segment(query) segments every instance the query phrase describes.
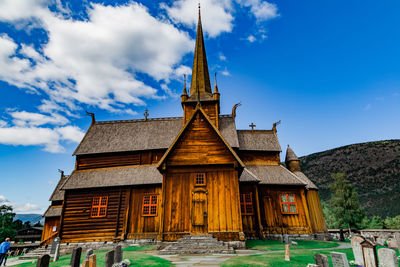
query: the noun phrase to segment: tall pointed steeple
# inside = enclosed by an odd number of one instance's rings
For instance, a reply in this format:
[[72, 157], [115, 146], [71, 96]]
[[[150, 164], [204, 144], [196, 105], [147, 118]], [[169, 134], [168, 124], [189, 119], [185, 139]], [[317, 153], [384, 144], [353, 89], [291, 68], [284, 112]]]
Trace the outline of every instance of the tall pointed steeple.
[[202, 27], [200, 9], [200, 3], [199, 5], [199, 13], [197, 31], [196, 42], [194, 56], [194, 60], [193, 64], [191, 82], [190, 97], [197, 97], [199, 93], [200, 97], [205, 96], [211, 96], [212, 94], [210, 81], [207, 60], [204, 42], [203, 32]]

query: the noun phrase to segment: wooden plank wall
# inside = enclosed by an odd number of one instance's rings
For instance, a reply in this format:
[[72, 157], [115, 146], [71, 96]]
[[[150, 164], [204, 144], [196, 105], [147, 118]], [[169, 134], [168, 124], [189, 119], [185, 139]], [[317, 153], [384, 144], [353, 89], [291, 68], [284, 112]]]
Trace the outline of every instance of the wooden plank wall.
[[[131, 193], [129, 217], [128, 226], [128, 238], [136, 239], [145, 238], [157, 238], [158, 232], [159, 232], [161, 212], [161, 189], [162, 191], [161, 185], [157, 186], [146, 186], [134, 187], [130, 189]], [[158, 201], [157, 216], [142, 216], [142, 212], [143, 196], [150, 194], [158, 194]]]
[[45, 222], [43, 228], [43, 230], [41, 240], [42, 241], [46, 240], [48, 238], [54, 234], [53, 229], [54, 225], [56, 227], [56, 231], [59, 231], [60, 221], [60, 217], [47, 217], [46, 219], [45, 217]]
[[[122, 234], [126, 207], [128, 202], [127, 199], [127, 188], [102, 188], [100, 189], [91, 189], [67, 191], [65, 196], [63, 220], [61, 228], [61, 236], [62, 242], [73, 242], [110, 241], [114, 238]], [[108, 196], [108, 200], [107, 217], [93, 218], [90, 216], [91, 212], [92, 201], [94, 196]]]
[[[305, 203], [302, 194], [304, 194], [304, 189], [299, 189], [288, 187], [269, 186], [261, 185], [259, 188], [260, 209], [263, 227], [266, 234], [310, 234], [312, 231], [308, 218], [307, 211], [307, 203]], [[296, 197], [298, 213], [296, 214], [282, 214], [280, 204], [279, 194], [286, 193], [295, 194]]]
[[[209, 169], [205, 167], [203, 168], [180, 170], [169, 170], [166, 176], [165, 190], [164, 229], [164, 239], [170, 241], [175, 240], [185, 234], [199, 232], [193, 228], [191, 219], [193, 215], [191, 212], [192, 204], [192, 192], [198, 188], [204, 188], [207, 192], [207, 226], [205, 231], [213, 234], [217, 236], [222, 240], [229, 240], [233, 238], [238, 238], [240, 232], [242, 232], [242, 225], [240, 215], [239, 190], [237, 175], [237, 171], [232, 168], [227, 168]], [[206, 186], [195, 186], [195, 176], [197, 172], [206, 173]], [[198, 214], [195, 216], [202, 216], [202, 214]]]
[[[210, 102], [208, 103], [202, 103], [201, 107], [210, 118], [213, 123], [218, 127], [218, 123], [217, 120], [219, 119], [218, 117], [217, 102]], [[195, 110], [197, 103], [192, 103], [190, 104], [185, 104], [184, 109], [184, 125], [190, 119]]]
[[311, 190], [307, 191], [307, 199], [310, 216], [311, 223], [313, 230], [314, 233], [323, 233], [327, 232], [327, 230], [325, 222], [320, 199], [319, 194], [317, 190]]
[[208, 123], [202, 114], [198, 114], [193, 122], [188, 127], [181, 137], [173, 150], [168, 157], [167, 162], [168, 166], [174, 166], [179, 165], [183, 166], [188, 165], [225, 164], [232, 164], [236, 161], [228, 149]]
[[164, 153], [165, 153], [166, 149], [161, 150], [157, 150], [134, 152], [108, 153], [104, 154], [88, 155], [77, 156], [76, 162], [76, 166], [77, 170], [81, 170], [99, 168], [112, 167], [121, 166], [136, 165], [153, 164], [158, 162]]
[[258, 236], [258, 230], [259, 230], [257, 226], [258, 224], [257, 219], [256, 196], [254, 185], [249, 183], [241, 183], [240, 186], [240, 193], [252, 193], [253, 207], [253, 214], [251, 215], [242, 215], [243, 231], [247, 238], [248, 237], [254, 237]]
[[247, 165], [279, 165], [280, 163], [280, 159], [279, 152], [267, 151], [239, 151], [239, 156], [243, 162]]

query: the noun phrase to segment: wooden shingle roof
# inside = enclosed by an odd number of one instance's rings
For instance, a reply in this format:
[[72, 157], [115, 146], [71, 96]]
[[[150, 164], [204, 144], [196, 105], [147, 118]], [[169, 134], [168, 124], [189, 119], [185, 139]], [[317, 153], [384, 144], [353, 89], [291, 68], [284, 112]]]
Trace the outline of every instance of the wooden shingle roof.
[[240, 150], [264, 151], [272, 151], [281, 152], [281, 148], [277, 136], [273, 130], [254, 130], [253, 132], [250, 130], [238, 130], [237, 132]]
[[[95, 122], [88, 130], [85, 136], [73, 154], [78, 155], [117, 152], [134, 151], [156, 149], [166, 149], [171, 145], [183, 126], [183, 121], [182, 117], [174, 117], [170, 118], [148, 119], [117, 121], [113, 121]], [[239, 144], [234, 120], [232, 116], [224, 115], [220, 117], [220, 131], [222, 135], [227, 141], [231, 147], [239, 147]]]
[[248, 170], [260, 180], [260, 184], [279, 185], [296, 185], [303, 186], [307, 184], [300, 179], [294, 174], [281, 165], [250, 165], [245, 167]]
[[105, 187], [150, 184], [162, 184], [162, 175], [157, 169], [155, 165], [138, 165], [133, 167], [122, 167], [101, 169], [73, 171], [67, 181], [62, 188], [64, 190], [72, 189]]
[[62, 206], [49, 206], [45, 213], [44, 212], [43, 217], [57, 217], [61, 216], [62, 210]]
[[306, 188], [309, 189], [318, 189], [318, 188], [306, 175], [302, 172], [298, 171], [293, 173], [306, 184]]
[[56, 186], [51, 196], [50, 197], [49, 201], [63, 201], [64, 199], [65, 192], [62, 190], [61, 189], [64, 184], [67, 180], [69, 176], [67, 174], [66, 176], [62, 176]]

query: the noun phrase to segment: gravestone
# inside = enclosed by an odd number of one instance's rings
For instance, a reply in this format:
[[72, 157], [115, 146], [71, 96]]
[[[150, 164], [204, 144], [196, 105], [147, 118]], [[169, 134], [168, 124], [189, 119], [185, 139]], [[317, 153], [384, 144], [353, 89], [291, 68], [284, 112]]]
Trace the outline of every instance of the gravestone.
[[56, 237], [51, 244], [50, 253], [52, 256], [55, 252], [56, 248], [59, 243], [60, 245], [60, 238], [58, 237]]
[[289, 235], [285, 234], [284, 237], [284, 243], [286, 244], [290, 244]]
[[355, 260], [355, 264], [359, 265], [364, 266], [364, 261], [362, 249], [360, 244], [365, 240], [364, 238], [357, 234], [351, 238], [351, 244]]
[[394, 237], [395, 241], [397, 244], [398, 249], [400, 252], [400, 233], [399, 232], [395, 232], [397, 233], [394, 233]]
[[333, 267], [349, 267], [349, 266], [346, 254], [344, 253], [335, 252], [331, 252], [330, 254], [331, 256]]
[[121, 245], [117, 245], [114, 250], [114, 263], [118, 263], [122, 262], [123, 258], [123, 254]]
[[112, 251], [108, 251], [105, 256], [105, 267], [112, 267], [112, 266], [114, 263], [114, 250], [110, 250]]
[[286, 244], [285, 247], [285, 261], [290, 261], [290, 244]]
[[344, 232], [342, 228], [340, 228], [340, 230], [339, 241], [345, 242], [343, 241], [345, 241]]
[[54, 255], [53, 260], [54, 262], [58, 261], [60, 254], [60, 244], [57, 244]]
[[82, 250], [82, 248], [80, 247], [76, 248], [74, 248], [72, 252], [70, 264], [71, 267], [79, 267], [80, 265], [80, 261]]
[[82, 262], [81, 267], [89, 267], [89, 260], [86, 260], [86, 259]]
[[87, 251], [86, 249], [85, 258], [87, 260], [89, 260], [89, 257], [94, 253], [93, 250], [94, 249], [88, 249]]
[[378, 250], [379, 266], [382, 267], [398, 267], [398, 261], [396, 253], [394, 250], [387, 248], [380, 248]]
[[47, 254], [41, 256], [40, 257], [39, 255], [36, 267], [48, 267], [49, 265], [50, 260], [50, 256]]
[[92, 254], [91, 256], [90, 254], [89, 261], [89, 267], [96, 267], [96, 255]]
[[322, 254], [315, 254], [314, 256], [315, 264], [319, 266], [320, 267], [330, 267], [329, 264], [328, 257], [326, 255]]
[[369, 267], [378, 267], [377, 257], [376, 250], [376, 244], [375, 244], [369, 240], [364, 240], [361, 244], [364, 260], [364, 265], [362, 266]]

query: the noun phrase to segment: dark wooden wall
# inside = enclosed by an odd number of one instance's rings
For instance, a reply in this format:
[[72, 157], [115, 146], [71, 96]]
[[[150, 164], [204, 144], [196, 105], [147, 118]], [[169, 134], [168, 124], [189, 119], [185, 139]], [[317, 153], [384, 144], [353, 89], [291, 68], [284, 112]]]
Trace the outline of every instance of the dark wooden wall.
[[[266, 234], [308, 234], [312, 233], [309, 215], [304, 189], [287, 186], [268, 186], [262, 185], [258, 187], [259, 195], [261, 219], [262, 225]], [[295, 194], [298, 212], [297, 214], [282, 214], [280, 204], [280, 193]]]
[[280, 159], [279, 152], [267, 151], [239, 151], [239, 156], [243, 162], [247, 165], [279, 165], [280, 163]]
[[247, 238], [248, 237], [258, 237], [259, 235], [258, 211], [259, 210], [257, 204], [257, 191], [254, 183], [241, 183], [240, 186], [240, 193], [242, 194], [247, 193], [251, 193], [252, 195], [253, 207], [253, 215], [243, 214], [242, 215], [243, 231]]
[[45, 217], [45, 222], [43, 227], [42, 238], [41, 236], [41, 241], [44, 241], [51, 237], [55, 232], [53, 232], [53, 228], [55, 225], [56, 229], [56, 233], [57, 232], [59, 231], [60, 221], [60, 217], [47, 217], [46, 219]]
[[161, 158], [164, 153], [165, 153], [166, 149], [161, 150], [142, 151], [134, 152], [130, 152], [110, 153], [90, 155], [83, 155], [77, 156], [76, 163], [76, 169], [79, 170], [98, 168], [112, 167], [121, 166], [138, 165], [153, 164], [157, 163]]
[[[219, 117], [218, 110], [218, 103], [216, 102], [208, 102], [206, 103], [202, 103], [201, 107], [217, 128], [219, 127], [219, 120], [218, 115]], [[190, 119], [195, 110], [197, 103], [185, 103], [184, 106], [184, 124]]]
[[[127, 202], [128, 193], [126, 188], [107, 188], [95, 189], [91, 189], [67, 191], [65, 197], [62, 217], [63, 217], [61, 228], [61, 237], [63, 242], [79, 242], [102, 241], [110, 241], [116, 237], [120, 237], [124, 229], [124, 221], [128, 200]], [[108, 201], [107, 216], [99, 218], [91, 218], [91, 211], [92, 201], [94, 196], [108, 196]]]
[[[240, 211], [238, 178], [237, 172], [233, 167], [227, 168], [198, 167], [191, 169], [169, 169], [165, 177], [165, 199], [163, 228], [164, 236], [164, 240], [172, 241], [186, 234], [193, 233], [193, 234], [210, 233], [222, 240], [238, 240], [240, 231], [242, 233], [242, 225]], [[206, 174], [206, 186], [195, 186], [195, 176], [197, 172]], [[202, 217], [204, 212], [207, 212], [207, 217], [204, 226], [195, 226], [197, 219]], [[206, 200], [206, 207], [194, 208], [197, 200], [201, 201]]]

